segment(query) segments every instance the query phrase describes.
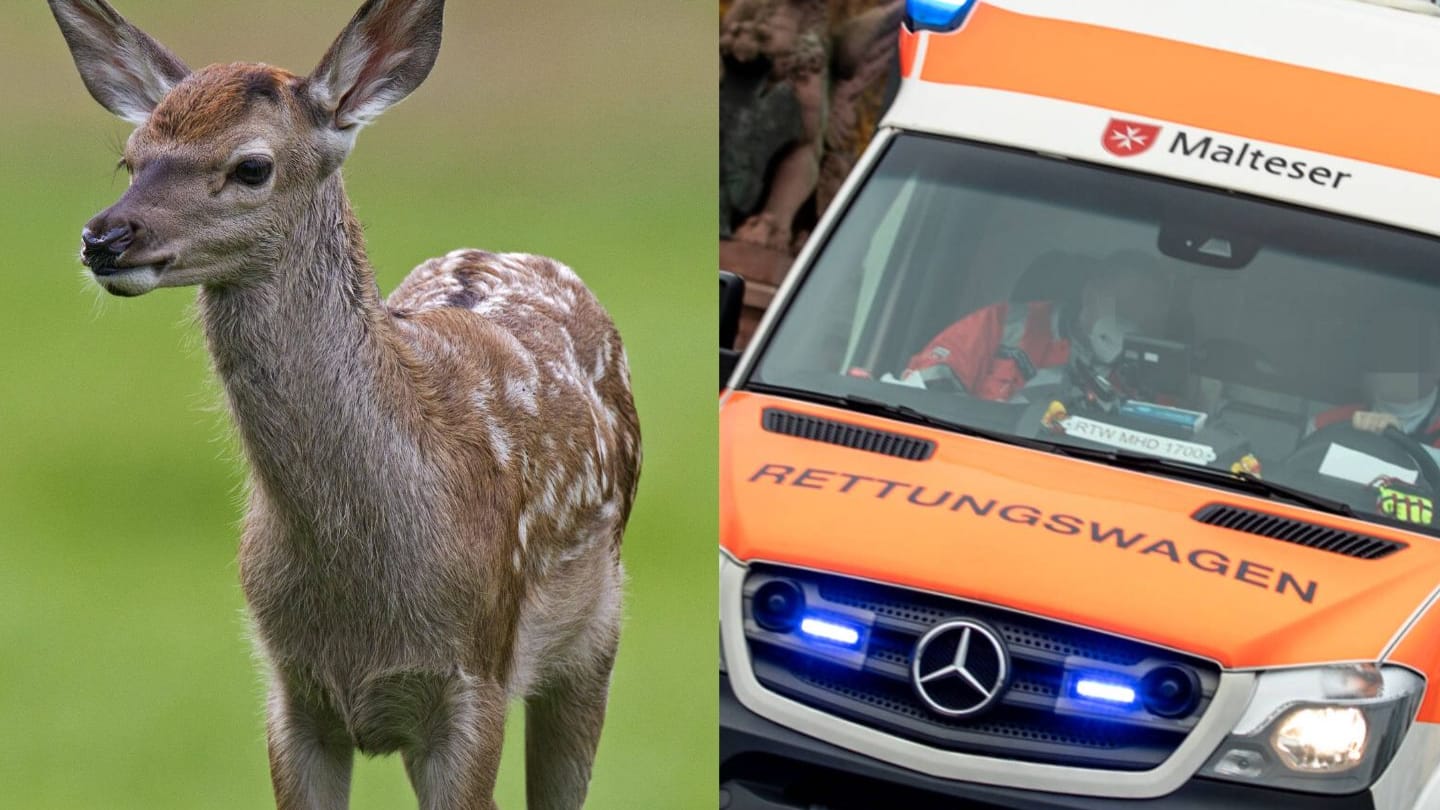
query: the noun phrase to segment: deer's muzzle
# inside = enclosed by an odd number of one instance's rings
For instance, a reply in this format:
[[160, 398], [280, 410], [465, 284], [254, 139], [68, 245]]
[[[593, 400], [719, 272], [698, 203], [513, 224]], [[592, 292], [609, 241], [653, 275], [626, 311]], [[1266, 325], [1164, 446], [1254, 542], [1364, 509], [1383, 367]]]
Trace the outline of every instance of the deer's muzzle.
[[135, 229], [130, 223], [107, 225], [93, 222], [82, 229], [82, 257], [85, 264], [96, 274], [103, 274], [114, 270], [119, 256], [133, 244], [135, 236]]

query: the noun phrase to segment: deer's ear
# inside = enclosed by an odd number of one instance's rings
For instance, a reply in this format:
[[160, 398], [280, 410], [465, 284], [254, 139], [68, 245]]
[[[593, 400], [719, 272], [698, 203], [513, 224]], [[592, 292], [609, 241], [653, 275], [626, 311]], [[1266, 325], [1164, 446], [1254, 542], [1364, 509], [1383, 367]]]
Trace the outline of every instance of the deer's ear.
[[305, 82], [312, 99], [338, 129], [347, 130], [369, 124], [385, 110], [403, 99], [419, 86], [431, 71], [439, 52], [443, 19], [444, 0], [366, 0]]
[[158, 42], [123, 18], [104, 0], [49, 0], [49, 5], [69, 47], [78, 70], [90, 94], [104, 107], [121, 118], [136, 124], [143, 124], [160, 100], [190, 72], [184, 63]]

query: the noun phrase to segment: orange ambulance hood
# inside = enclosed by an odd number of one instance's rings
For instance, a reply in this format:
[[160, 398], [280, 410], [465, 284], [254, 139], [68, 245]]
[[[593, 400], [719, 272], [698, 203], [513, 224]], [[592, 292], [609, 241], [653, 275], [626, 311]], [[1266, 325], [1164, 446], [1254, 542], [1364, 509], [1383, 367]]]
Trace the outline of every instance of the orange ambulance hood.
[[[737, 391], [721, 407], [720, 499], [722, 548], [741, 562], [767, 561], [829, 571], [1013, 608], [1168, 646], [1241, 668], [1377, 659], [1440, 581], [1440, 540], [1169, 478], [1120, 469], [830, 408]], [[1407, 546], [1380, 559], [1366, 560], [1201, 523], [1191, 517], [1202, 507], [1219, 502], [1401, 542]], [[934, 440], [938, 448], [928, 461], [914, 461], [765, 431], [760, 420], [766, 406]]]

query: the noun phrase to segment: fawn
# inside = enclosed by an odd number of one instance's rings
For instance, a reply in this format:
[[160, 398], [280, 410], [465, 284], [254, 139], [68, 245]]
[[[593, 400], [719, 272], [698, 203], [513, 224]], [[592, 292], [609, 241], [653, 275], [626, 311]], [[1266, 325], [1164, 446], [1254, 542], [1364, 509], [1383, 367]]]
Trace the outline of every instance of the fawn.
[[308, 77], [260, 64], [214, 65], [195, 71], [101, 0], [48, 0], [86, 87], [99, 104], [137, 126], [123, 152], [132, 182], [118, 202], [93, 218], [82, 231], [82, 260], [109, 293], [132, 297], [159, 287], [197, 285], [200, 320], [252, 473], [239, 555], [242, 586], [269, 674], [267, 738], [274, 793], [279, 808], [344, 808], [348, 803], [352, 755], [400, 752], [422, 808], [490, 808], [509, 699], [526, 701], [527, 806], [535, 809], [581, 806], [602, 725], [621, 618], [620, 542], [636, 490], [641, 452], [626, 355], [608, 315], [571, 269], [544, 257], [460, 250], [420, 265], [382, 301], [338, 171], [360, 128], [416, 89], [434, 66], [441, 39], [444, 0], [367, 0]]

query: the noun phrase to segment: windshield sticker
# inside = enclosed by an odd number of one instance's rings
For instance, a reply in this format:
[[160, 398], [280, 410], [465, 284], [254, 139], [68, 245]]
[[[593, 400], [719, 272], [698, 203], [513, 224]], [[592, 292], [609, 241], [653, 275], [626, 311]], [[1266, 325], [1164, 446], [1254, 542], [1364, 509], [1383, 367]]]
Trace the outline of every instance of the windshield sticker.
[[1180, 440], [1122, 427], [1079, 416], [1070, 415], [1053, 421], [1066, 435], [1105, 445], [1143, 453], [1186, 463], [1209, 464], [1215, 461], [1218, 456], [1212, 446]]
[[761, 465], [747, 482], [831, 492], [857, 498], [872, 498], [917, 508], [942, 509], [974, 519], [999, 520], [1058, 535], [1087, 539], [1092, 543], [1185, 567], [1190, 570], [1229, 579], [1313, 604], [1319, 583], [1278, 567], [1243, 558], [1236, 558], [1214, 549], [1191, 547], [1167, 538], [1155, 538], [1141, 532], [1071, 514], [1053, 513], [1032, 505], [1006, 502], [953, 491], [871, 476], [821, 469], [769, 463]]

